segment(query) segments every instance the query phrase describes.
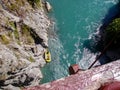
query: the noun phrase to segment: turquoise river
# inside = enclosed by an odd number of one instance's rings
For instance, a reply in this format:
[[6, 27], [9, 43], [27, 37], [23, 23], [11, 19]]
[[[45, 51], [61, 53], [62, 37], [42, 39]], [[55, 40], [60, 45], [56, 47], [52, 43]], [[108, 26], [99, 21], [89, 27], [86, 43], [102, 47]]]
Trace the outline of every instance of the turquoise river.
[[[51, 52], [52, 57], [52, 61], [51, 63], [47, 63], [42, 69], [42, 72], [44, 77], [41, 82], [42, 83], [44, 83], [58, 79], [69, 75], [68, 71], [68, 67], [73, 64], [79, 64], [81, 68], [83, 68], [85, 69], [89, 67], [90, 63], [94, 60], [96, 56], [99, 52], [94, 52], [94, 47], [92, 47], [96, 44], [93, 38], [93, 41], [92, 38], [96, 34], [98, 29], [102, 23], [103, 20], [111, 7], [112, 7], [117, 4], [117, 0], [46, 0], [53, 6], [52, 11], [49, 16], [53, 22], [53, 27], [52, 25], [51, 30], [49, 33], [49, 49]], [[92, 49], [93, 51], [90, 50]]]

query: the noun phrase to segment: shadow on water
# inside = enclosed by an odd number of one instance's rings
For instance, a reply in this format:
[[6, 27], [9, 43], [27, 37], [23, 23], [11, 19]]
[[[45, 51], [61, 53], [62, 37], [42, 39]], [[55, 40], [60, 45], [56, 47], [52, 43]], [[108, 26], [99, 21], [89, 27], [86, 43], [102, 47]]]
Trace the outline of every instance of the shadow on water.
[[111, 7], [108, 11], [108, 12], [103, 20], [102, 19], [103, 25], [107, 25], [114, 19], [118, 17], [119, 17], [120, 11], [119, 13], [120, 7], [120, 2], [119, 0], [118, 4], [115, 5]]
[[[119, 0], [118, 4], [115, 5], [111, 7], [108, 11], [108, 12], [105, 17], [102, 21], [102, 25], [99, 29], [99, 33], [98, 34], [94, 34], [91, 39], [85, 40], [84, 43], [84, 47], [88, 49], [93, 53], [102, 52], [105, 47], [104, 44], [103, 40], [104, 42], [105, 30], [106, 26], [114, 19], [120, 17], [120, 2]], [[101, 64], [105, 64], [110, 62], [114, 60], [111, 60], [106, 54], [106, 53], [105, 51], [104, 56], [103, 54], [99, 60]], [[97, 56], [96, 57], [97, 59]]]
[[108, 11], [108, 12], [105, 17], [102, 21], [102, 25], [99, 30], [100, 31], [100, 35], [103, 36], [106, 26], [108, 26], [109, 23], [112, 22], [113, 19], [120, 17], [120, 0], [116, 5], [112, 6]]

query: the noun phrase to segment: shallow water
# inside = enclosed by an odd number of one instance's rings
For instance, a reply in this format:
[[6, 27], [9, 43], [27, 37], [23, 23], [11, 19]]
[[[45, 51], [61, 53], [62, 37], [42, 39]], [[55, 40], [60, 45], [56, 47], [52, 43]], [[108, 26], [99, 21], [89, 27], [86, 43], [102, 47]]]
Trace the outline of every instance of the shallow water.
[[51, 19], [55, 22], [53, 26], [49, 38], [50, 36], [49, 43], [49, 48], [51, 52], [52, 57], [52, 61], [51, 63], [47, 63], [42, 69], [42, 72], [44, 77], [41, 82], [41, 83], [45, 83], [62, 77], [68, 76], [68, 67], [72, 64], [79, 64], [81, 68], [83, 68], [85, 69], [89, 67], [90, 63], [94, 60], [96, 56], [99, 52], [96, 52], [94, 46], [96, 43], [97, 42], [93, 39], [92, 38], [97, 32], [97, 30], [100, 26], [101, 25], [104, 18], [108, 12], [109, 9], [117, 3], [117, 0], [58, 0], [46, 0], [50, 2], [53, 8], [53, 10], [51, 14], [50, 15]]

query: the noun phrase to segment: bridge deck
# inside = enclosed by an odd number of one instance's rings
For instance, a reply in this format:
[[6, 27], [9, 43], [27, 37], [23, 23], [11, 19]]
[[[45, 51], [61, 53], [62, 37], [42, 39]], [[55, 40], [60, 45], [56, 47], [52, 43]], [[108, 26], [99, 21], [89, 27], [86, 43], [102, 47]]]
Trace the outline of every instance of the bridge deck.
[[79, 71], [77, 74], [69, 76], [65, 78], [59, 79], [55, 81], [53, 81], [48, 83], [33, 87], [30, 87], [23, 90], [95, 90], [97, 89], [102, 85], [107, 82], [118, 81], [120, 81], [120, 60], [117, 61], [113, 62], [108, 64], [93, 68], [89, 70], [83, 71]]

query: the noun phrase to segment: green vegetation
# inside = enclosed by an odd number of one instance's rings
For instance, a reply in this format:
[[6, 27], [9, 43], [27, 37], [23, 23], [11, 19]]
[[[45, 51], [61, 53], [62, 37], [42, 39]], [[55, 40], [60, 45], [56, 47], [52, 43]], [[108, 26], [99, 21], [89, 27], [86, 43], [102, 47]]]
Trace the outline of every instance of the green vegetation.
[[16, 27], [14, 22], [12, 21], [7, 23], [9, 24], [7, 25], [9, 25], [15, 29]]
[[13, 10], [18, 10], [19, 8], [16, 4], [12, 4], [8, 6], [10, 10], [15, 11]]
[[23, 6], [25, 4], [25, 0], [16, 0], [16, 1], [15, 5], [17, 3], [18, 6]]
[[[14, 28], [14, 32], [13, 30], [14, 36], [18, 44], [20, 45], [19, 37], [19, 33], [17, 29], [16, 24], [16, 23], [12, 21], [8, 23], [10, 24], [9, 25], [13, 28]], [[11, 34], [13, 33], [11, 33], [10, 36], [13, 36]]]
[[15, 39], [19, 40], [19, 34], [17, 29], [15, 29], [14, 32]]
[[34, 42], [34, 37], [32, 36], [35, 36], [33, 32], [32, 33], [32, 29], [28, 26], [24, 24], [23, 23], [20, 27], [20, 32], [19, 32], [17, 27], [17, 23], [16, 23], [12, 21], [9, 22], [8, 20], [8, 23], [7, 23], [9, 27], [10, 27], [14, 30], [8, 32], [7, 35], [10, 39], [12, 41], [13, 40], [14, 42], [14, 40], [20, 45], [21, 45], [21, 41], [25, 44], [29, 44], [30, 45], [34, 44], [35, 40]]
[[42, 5], [41, 0], [28, 0], [28, 1], [32, 7], [36, 7], [34, 6], [41, 7]]
[[[14, 37], [15, 39], [18, 44], [21, 45], [21, 41], [20, 41], [21, 39], [24, 43], [25, 44], [29, 44], [30, 45], [34, 43], [34, 40], [31, 34], [33, 34], [31, 32], [31, 28], [28, 26], [24, 24], [21, 25], [21, 32], [19, 32], [17, 28], [16, 23], [11, 21], [12, 22], [7, 22], [9, 23], [7, 24], [13, 28], [13, 32], [12, 32], [7, 33], [9, 34], [7, 35], [11, 38], [13, 38], [14, 35]], [[20, 37], [21, 34], [23, 36], [21, 37]], [[13, 33], [13, 35], [12, 37], [12, 33]], [[19, 35], [19, 34], [20, 34], [20, 35]]]
[[10, 39], [12, 39], [13, 38], [12, 33], [13, 32], [8, 32], [8, 34], [7, 34]]
[[7, 35], [0, 35], [0, 41], [4, 44], [9, 44], [9, 41], [7, 37], [5, 36]]
[[35, 60], [31, 55], [29, 58], [30, 63], [31, 62], [35, 62]]
[[27, 44], [33, 44], [34, 42], [34, 40], [32, 36], [31, 35], [31, 28], [26, 25], [22, 25], [22, 35], [24, 38], [24, 42]]
[[8, 8], [9, 9], [12, 11], [18, 11], [22, 5], [23, 6], [25, 4], [23, 0], [16, 0], [13, 2], [10, 3], [12, 4], [8, 4], [6, 5]]
[[116, 18], [118, 19], [113, 20], [113, 22], [109, 24], [107, 28], [106, 29], [107, 33], [111, 33], [115, 35], [116, 34], [120, 33], [120, 18]]
[[113, 39], [115, 40], [113, 41], [117, 44], [119, 42], [120, 38], [120, 18], [117, 18], [115, 19], [107, 26], [106, 31], [106, 36], [105, 40], [107, 43], [111, 41]]
[[28, 36], [27, 39], [28, 44], [30, 44], [34, 43], [34, 41], [32, 37], [30, 36]]
[[24, 24], [24, 25], [21, 26], [22, 30], [22, 34], [25, 35], [29, 35], [30, 34], [29, 30], [30, 32], [30, 27]]
[[28, 10], [32, 8], [31, 7], [29, 4], [28, 6], [26, 2], [28, 1], [24, 0], [12, 0], [14, 1], [10, 1], [10, 3], [6, 3], [8, 2], [4, 3], [6, 7], [7, 10], [11, 12], [15, 15], [18, 16], [23, 17]]

